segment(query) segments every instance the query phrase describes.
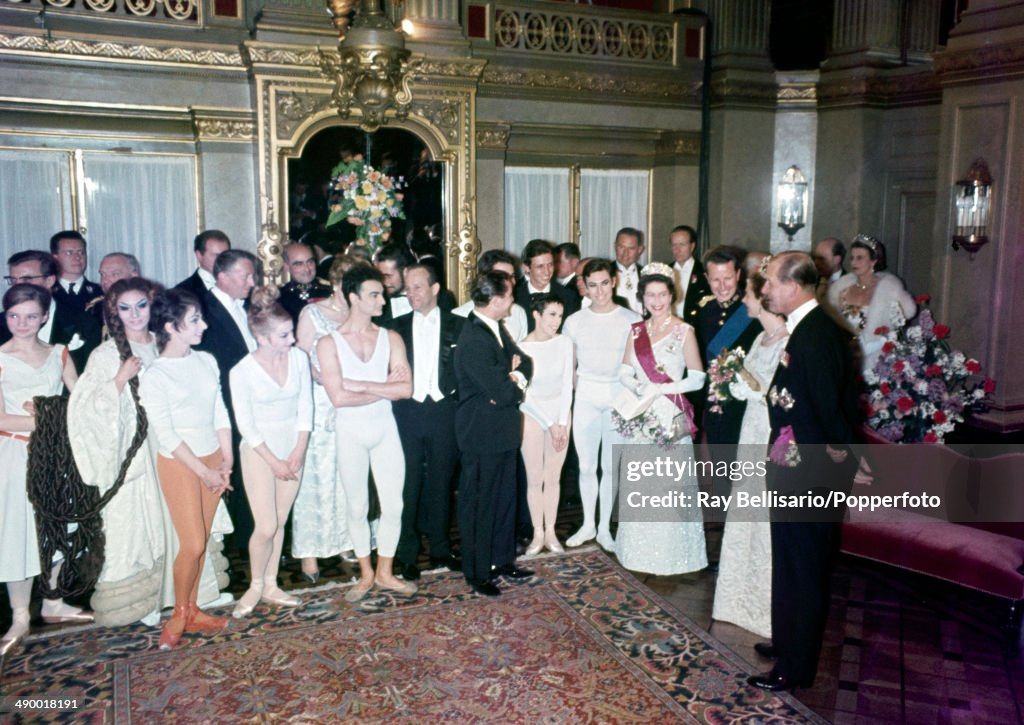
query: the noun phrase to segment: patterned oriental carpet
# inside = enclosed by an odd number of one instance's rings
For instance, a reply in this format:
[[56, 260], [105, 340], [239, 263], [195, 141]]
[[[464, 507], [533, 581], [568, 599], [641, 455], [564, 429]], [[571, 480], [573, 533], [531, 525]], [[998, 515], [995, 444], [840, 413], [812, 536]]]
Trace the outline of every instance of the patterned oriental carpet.
[[207, 723], [326, 722], [399, 723], [500, 721], [506, 723], [623, 723], [825, 722], [790, 696], [763, 692], [746, 684], [747, 670], [741, 660], [598, 550], [530, 560], [539, 575], [525, 583], [503, 585], [504, 595], [491, 599], [472, 594], [458, 573], [427, 574], [412, 599], [376, 593], [354, 606], [342, 598], [347, 587], [336, 584], [299, 593], [306, 603], [295, 610], [260, 605], [248, 620], [235, 620], [217, 636], [186, 635], [179, 648], [169, 653], [157, 650], [159, 629], [139, 626], [115, 629], [92, 626], [31, 638], [5, 663], [0, 686], [4, 695], [78, 697], [78, 711], [24, 713], [32, 722], [65, 721], [100, 723], [202, 722]]

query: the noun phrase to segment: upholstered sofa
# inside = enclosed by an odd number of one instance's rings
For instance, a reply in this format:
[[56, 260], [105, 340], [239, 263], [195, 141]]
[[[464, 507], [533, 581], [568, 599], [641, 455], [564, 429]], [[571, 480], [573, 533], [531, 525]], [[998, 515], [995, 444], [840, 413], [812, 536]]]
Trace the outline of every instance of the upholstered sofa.
[[925, 514], [917, 510], [849, 511], [843, 525], [841, 550], [846, 553], [937, 578], [1006, 600], [1008, 617], [1002, 624], [1006, 637], [1015, 650], [1019, 646], [1022, 606], [1024, 602], [1024, 453], [1015, 453], [985, 458], [968, 457], [946, 446], [931, 446], [929, 455], [908, 457], [907, 446], [872, 446], [867, 447], [875, 479], [868, 485], [855, 485], [853, 494], [882, 495], [924, 490], [941, 498], [941, 506]]

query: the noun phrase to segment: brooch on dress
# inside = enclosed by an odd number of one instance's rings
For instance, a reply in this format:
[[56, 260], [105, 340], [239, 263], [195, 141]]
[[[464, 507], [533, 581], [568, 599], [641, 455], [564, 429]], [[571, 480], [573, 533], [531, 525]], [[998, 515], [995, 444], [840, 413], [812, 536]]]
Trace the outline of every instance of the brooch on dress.
[[768, 399], [773, 406], [781, 407], [785, 412], [791, 410], [795, 403], [793, 396], [785, 387], [779, 390], [773, 385], [768, 394]]
[[798, 446], [791, 426], [786, 426], [781, 429], [778, 437], [773, 444], [770, 451], [769, 457], [772, 462], [781, 467], [796, 467], [801, 461]]

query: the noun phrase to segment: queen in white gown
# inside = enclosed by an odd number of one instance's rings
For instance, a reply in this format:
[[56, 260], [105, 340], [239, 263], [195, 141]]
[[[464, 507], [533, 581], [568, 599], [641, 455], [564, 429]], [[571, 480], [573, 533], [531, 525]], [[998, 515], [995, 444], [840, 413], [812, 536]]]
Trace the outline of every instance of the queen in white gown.
[[[771, 639], [771, 541], [768, 509], [733, 508], [728, 512], [723, 536], [712, 616], [714, 620], [730, 622], [767, 639]], [[754, 341], [744, 363], [745, 373], [730, 385], [730, 391], [736, 399], [747, 401], [739, 438], [738, 459], [751, 462], [766, 461], [770, 431], [766, 394], [788, 340], [784, 319], [764, 309], [760, 302], [764, 278], [755, 273], [747, 282], [747, 290], [743, 300], [749, 315], [762, 323], [764, 330]], [[751, 475], [733, 483], [732, 495], [742, 491], [754, 495], [765, 494], [766, 484], [764, 476]]]
[[[641, 271], [638, 295], [648, 315], [648, 320], [633, 324], [620, 374], [620, 381], [642, 398], [657, 393], [646, 412], [656, 418], [660, 428], [668, 433], [673, 460], [693, 459], [693, 411], [683, 393], [702, 388], [705, 379], [693, 328], [672, 315], [675, 293], [672, 270], [662, 263], [651, 263]], [[656, 521], [658, 509], [653, 509], [649, 520], [620, 521], [615, 542], [615, 550], [621, 564], [629, 570], [659, 575], [670, 575], [691, 572], [705, 568], [708, 564], [703, 522], [699, 517], [680, 517], [694, 520]], [[694, 475], [666, 484], [674, 491], [681, 491], [695, 499], [698, 484]], [[631, 444], [650, 444], [655, 442], [649, 434], [639, 431], [628, 439]], [[620, 493], [619, 501], [620, 519], [627, 504]], [[654, 494], [669, 492], [652, 490], [646, 485], [643, 492]]]

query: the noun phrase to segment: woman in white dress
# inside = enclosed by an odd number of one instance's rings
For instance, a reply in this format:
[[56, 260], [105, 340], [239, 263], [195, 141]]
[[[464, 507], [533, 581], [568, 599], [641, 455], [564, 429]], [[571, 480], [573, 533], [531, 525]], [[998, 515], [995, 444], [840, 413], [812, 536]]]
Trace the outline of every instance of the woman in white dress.
[[567, 454], [573, 392], [574, 360], [572, 340], [558, 333], [564, 310], [561, 300], [553, 294], [536, 295], [530, 307], [536, 327], [518, 346], [533, 359], [534, 374], [521, 407], [524, 417], [522, 452], [527, 478], [527, 501], [535, 537], [524, 553], [529, 556], [536, 555], [544, 548], [556, 553], [563, 552], [555, 531], [560, 489], [560, 475]]
[[315, 585], [320, 579], [318, 559], [341, 555], [346, 561], [355, 561], [352, 541], [348, 531], [346, 497], [338, 473], [334, 424], [335, 410], [320, 380], [320, 367], [315, 345], [323, 336], [328, 335], [348, 318], [348, 307], [341, 290], [341, 282], [345, 273], [355, 265], [367, 265], [365, 261], [346, 255], [334, 260], [331, 269], [332, 296], [305, 306], [299, 317], [296, 330], [296, 346], [309, 355], [312, 375], [314, 408], [313, 427], [296, 498], [293, 506], [291, 552], [293, 557], [300, 558], [303, 576]]
[[[0, 641], [0, 655], [9, 651], [29, 630], [29, 609], [33, 578], [41, 573], [34, 509], [28, 498], [26, 484], [28, 443], [35, 426], [33, 397], [58, 395], [64, 386], [72, 390], [78, 377], [64, 345], [47, 345], [38, 339], [38, 332], [46, 321], [51, 299], [47, 289], [29, 284], [16, 284], [7, 291], [2, 300], [5, 320], [12, 337], [0, 347], [0, 458], [0, 546], [0, 582], [6, 583], [12, 610], [12, 625]], [[92, 616], [57, 599], [44, 599], [41, 613], [45, 621], [92, 621]], [[52, 583], [61, 567], [59, 562], [50, 573]]]
[[[405, 461], [390, 401], [411, 397], [412, 380], [403, 342], [397, 333], [379, 327], [371, 321], [382, 313], [385, 301], [382, 275], [374, 268], [358, 266], [346, 273], [341, 285], [350, 309], [347, 321], [317, 343], [323, 384], [336, 410], [336, 427], [339, 472], [348, 502], [348, 522], [360, 568], [360, 580], [345, 594], [349, 602], [360, 601], [374, 585], [405, 595], [415, 594], [416, 586], [395, 578], [392, 568], [401, 528]], [[370, 560], [371, 544], [367, 516], [369, 505], [368, 475], [371, 469], [381, 504], [381, 518], [378, 536], [378, 561], [375, 572]]]
[[856, 336], [860, 346], [862, 370], [866, 372], [873, 368], [885, 341], [884, 337], [875, 332], [882, 326], [894, 329], [915, 316], [917, 311], [916, 303], [897, 275], [886, 272], [886, 251], [881, 241], [867, 235], [859, 235], [850, 245], [849, 260], [851, 272], [843, 276], [830, 286], [828, 294], [829, 302], [842, 316], [848, 324], [850, 332]]
[[[157, 358], [155, 338], [149, 330], [150, 306], [157, 289], [153, 282], [138, 277], [119, 280], [110, 288], [104, 301], [104, 316], [110, 337], [91, 354], [85, 369], [69, 399], [68, 430], [75, 461], [84, 482], [97, 487], [102, 496], [113, 486], [137, 432], [138, 373]], [[158, 623], [167, 544], [152, 438], [147, 437], [133, 456], [120, 489], [102, 509], [105, 544], [105, 560], [90, 603], [98, 623], [108, 626], [120, 626], [141, 620], [150, 625]]]
[[248, 590], [240, 599], [233, 612], [236, 618], [246, 617], [260, 600], [279, 606], [298, 606], [301, 600], [282, 591], [277, 582], [285, 525], [296, 494], [312, 426], [312, 399], [310, 369], [307, 356], [295, 347], [292, 317], [277, 301], [279, 294], [277, 287], [259, 287], [251, 295], [248, 322], [258, 348], [237, 363], [230, 373], [230, 386], [238, 429], [242, 439], [239, 450], [245, 490], [254, 518], [254, 530], [249, 542], [251, 580]]
[[[683, 393], [702, 389], [705, 378], [693, 327], [673, 315], [676, 294], [671, 267], [655, 261], [641, 269], [637, 295], [644, 308], [647, 319], [633, 324], [620, 372], [620, 382], [642, 398], [657, 393], [646, 412], [654, 415], [672, 446], [674, 459], [684, 460], [693, 459], [693, 410]], [[704, 569], [708, 564], [702, 518], [691, 521], [620, 521], [615, 550], [622, 565], [630, 570], [659, 575], [680, 574]], [[672, 490], [681, 490], [696, 501], [697, 479], [691, 475], [672, 483]], [[647, 444], [656, 442], [641, 432], [628, 443]], [[627, 505], [620, 491], [620, 513]]]
[[[713, 619], [732, 623], [767, 639], [771, 639], [771, 538], [768, 510], [734, 509], [728, 512], [724, 530], [713, 609]], [[762, 291], [765, 279], [759, 272], [749, 276], [743, 302], [750, 317], [760, 321], [764, 329], [754, 341], [738, 379], [729, 386], [733, 397], [747, 402], [739, 438], [738, 459], [756, 463], [766, 461], [770, 431], [766, 394], [788, 340], [784, 318], [769, 311], [762, 304]], [[765, 494], [766, 486], [764, 476], [751, 475], [733, 483], [733, 493], [743, 491], [753, 495]]]
[[158, 446], [157, 467], [158, 479], [178, 537], [179, 549], [174, 562], [175, 605], [172, 616], [165, 624], [160, 639], [161, 650], [176, 647], [184, 632], [207, 632], [221, 630], [228, 623], [225, 618], [211, 616], [201, 611], [197, 603], [201, 571], [215, 513], [224, 491], [231, 490], [229, 479], [233, 464], [230, 423], [221, 391], [217, 363], [210, 354], [192, 349], [201, 339], [206, 327], [198, 299], [186, 290], [172, 289], [157, 294], [152, 305], [150, 328], [155, 333], [159, 356], [145, 371], [140, 382], [140, 396]]

